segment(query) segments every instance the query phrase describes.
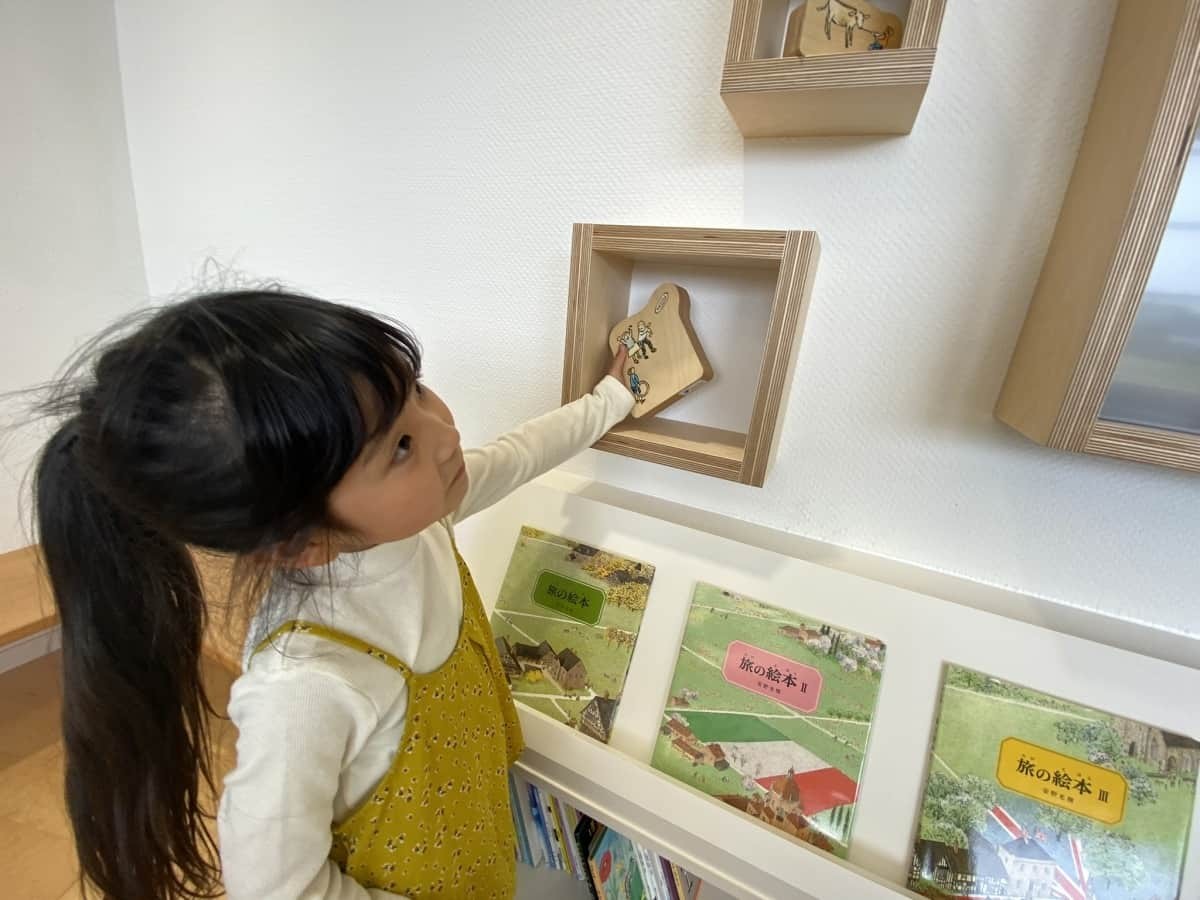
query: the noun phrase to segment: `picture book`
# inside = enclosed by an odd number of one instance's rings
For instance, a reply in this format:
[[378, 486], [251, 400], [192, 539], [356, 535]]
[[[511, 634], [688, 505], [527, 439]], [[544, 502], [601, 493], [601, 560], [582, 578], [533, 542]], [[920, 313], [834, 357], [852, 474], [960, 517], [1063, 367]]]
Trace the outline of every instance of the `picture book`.
[[549, 867], [556, 869], [561, 869], [560, 861], [555, 849], [550, 829], [543, 810], [541, 795], [536, 786], [527, 784], [526, 789], [530, 804], [530, 808], [543, 853]]
[[578, 822], [574, 831], [574, 836], [577, 848], [583, 861], [584, 879], [590, 895], [594, 900], [599, 900], [599, 896], [591, 866], [589, 863], [591, 847], [599, 829], [598, 824], [588, 816], [579, 813]]
[[597, 838], [592, 849], [591, 863], [596, 889], [602, 900], [644, 900], [646, 892], [638, 859], [638, 851], [632, 841], [611, 829], [605, 829]]
[[559, 819], [562, 836], [570, 863], [569, 869], [576, 879], [582, 881], [586, 880], [586, 864], [577, 844], [576, 837], [576, 830], [579, 822], [578, 813], [574, 808], [554, 798]]
[[491, 620], [497, 648], [516, 699], [600, 741], [608, 742], [655, 571], [653, 566], [527, 526], [521, 529]]
[[1181, 874], [1195, 798], [1200, 741], [1066, 700], [951, 664], [946, 670], [909, 884], [910, 889], [929, 898], [1019, 897], [1041, 900], [1163, 900], [1179, 897]]
[[701, 886], [699, 879], [664, 858], [597, 822], [550, 793], [543, 791], [515, 775], [510, 775], [510, 792], [517, 839], [515, 851], [518, 862], [530, 866], [544, 865], [550, 869], [569, 873], [585, 885], [589, 894], [596, 900], [695, 900]]
[[532, 865], [540, 861], [540, 853], [535, 861], [534, 846], [531, 840], [532, 819], [527, 819], [524, 814], [520, 798], [520, 793], [525, 790], [523, 784], [519, 784], [515, 776], [510, 773], [509, 778], [510, 805], [514, 825], [514, 829], [517, 842], [517, 859], [526, 860]]
[[867, 743], [885, 659], [885, 645], [880, 641], [701, 582], [695, 589], [681, 648], [652, 759], [653, 766], [781, 830], [845, 858]]

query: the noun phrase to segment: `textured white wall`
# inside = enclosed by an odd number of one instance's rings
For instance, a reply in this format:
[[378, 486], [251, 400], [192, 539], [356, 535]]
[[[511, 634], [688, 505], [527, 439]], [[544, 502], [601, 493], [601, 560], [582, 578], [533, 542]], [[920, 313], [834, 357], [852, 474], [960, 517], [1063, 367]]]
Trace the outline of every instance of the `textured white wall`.
[[558, 401], [572, 221], [739, 223], [743, 215], [742, 146], [717, 93], [728, 15], [725, 2], [439, 2], [176, 2], [120, 0], [117, 7], [132, 162], [151, 291], [161, 294], [187, 288], [207, 255], [239, 269], [384, 309], [409, 323], [427, 346], [429, 374], [454, 403], [467, 435], [480, 438]]
[[[101, 0], [0, 0], [0, 302], [7, 324], [0, 332], [0, 392], [16, 391], [49, 379], [78, 341], [145, 299], [146, 290], [126, 145], [112, 3]], [[0, 433], [0, 552], [26, 544], [27, 535], [18, 517], [19, 489], [43, 431], [32, 428]], [[4, 427], [23, 412], [21, 402], [4, 404]]]
[[763, 491], [591, 452], [571, 466], [605, 481], [810, 536], [1190, 633], [1200, 633], [1192, 603], [1200, 572], [1200, 480], [1169, 471], [1043, 451], [995, 424], [990, 412], [1062, 198], [1101, 62], [1114, 0], [1059, 0], [1051, 28], [1040, 0], [1010, 0], [1002, 12], [980, 0], [951, 2], [932, 86], [913, 136], [741, 144], [716, 93], [730, 6], [728, 0], [582, 2], [511, 0], [503, 4], [195, 3], [118, 0], [118, 22], [134, 175], [151, 291], [161, 294], [186, 287], [207, 253], [245, 270], [385, 309], [411, 323], [428, 346], [430, 377], [452, 401], [468, 439], [479, 440], [557, 402], [572, 221], [816, 228], [824, 251], [777, 465]]

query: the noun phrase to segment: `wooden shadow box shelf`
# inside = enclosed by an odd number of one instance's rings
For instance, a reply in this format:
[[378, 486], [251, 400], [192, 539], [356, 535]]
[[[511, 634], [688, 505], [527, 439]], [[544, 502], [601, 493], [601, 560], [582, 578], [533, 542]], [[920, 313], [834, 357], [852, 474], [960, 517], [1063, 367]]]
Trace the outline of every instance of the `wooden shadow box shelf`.
[[1147, 18], [1145, 2], [1122, 0], [1117, 5], [1102, 70], [1074, 170], [995, 412], [996, 417], [1032, 440], [1049, 447], [1159, 465], [1200, 473], [1200, 284], [1196, 236], [1200, 220], [1200, 0], [1167, 0], [1154, 4], [1154, 17]]
[[622, 423], [595, 445], [598, 449], [754, 486], [762, 486], [781, 430], [780, 418], [792, 376], [797, 341], [807, 309], [819, 252], [816, 232], [682, 228], [581, 224], [574, 225], [562, 395], [564, 404], [588, 394], [610, 366], [609, 329], [643, 305], [655, 285], [668, 280], [682, 284], [692, 295], [692, 324], [713, 365], [715, 379], [658, 415]]
[[931, 76], [946, 0], [910, 0], [900, 48], [816, 57], [780, 56], [788, 14], [797, 4], [788, 0], [735, 0], [721, 83], [721, 95], [742, 134], [748, 138], [800, 136], [907, 134], [912, 130]]

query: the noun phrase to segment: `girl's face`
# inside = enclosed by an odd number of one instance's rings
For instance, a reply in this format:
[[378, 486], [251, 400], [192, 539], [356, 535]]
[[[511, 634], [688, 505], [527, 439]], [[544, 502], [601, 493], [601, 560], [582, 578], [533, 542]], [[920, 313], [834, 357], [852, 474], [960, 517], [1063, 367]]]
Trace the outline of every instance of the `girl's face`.
[[[358, 547], [341, 546], [337, 550], [353, 550], [408, 538], [455, 511], [465, 496], [468, 484], [460, 437], [451, 412], [438, 395], [425, 386], [415, 388], [391, 428], [366, 445], [361, 454], [330, 495], [329, 506], [332, 518], [358, 538]], [[312, 565], [307, 559], [301, 564]]]

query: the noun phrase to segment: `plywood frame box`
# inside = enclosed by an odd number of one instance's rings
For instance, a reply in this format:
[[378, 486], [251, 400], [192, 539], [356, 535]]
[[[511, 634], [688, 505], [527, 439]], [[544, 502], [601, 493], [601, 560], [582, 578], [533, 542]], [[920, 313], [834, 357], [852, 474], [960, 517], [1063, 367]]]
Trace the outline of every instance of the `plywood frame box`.
[[1143, 2], [1119, 0], [1104, 63], [1084, 136], [1051, 243], [995, 410], [996, 418], [1043, 446], [1200, 472], [1200, 434], [1104, 418], [1104, 402], [1141, 307], [1200, 124], [1200, 0], [1162, 0], [1149, 18]]
[[911, 0], [899, 48], [815, 57], [781, 57], [789, 3], [785, 0], [735, 0], [721, 82], [721, 96], [744, 137], [761, 137], [906, 134], [912, 130], [931, 78], [946, 0]]
[[610, 366], [609, 330], [628, 315], [634, 266], [639, 262], [730, 267], [734, 269], [767, 269], [777, 274], [755, 393], [745, 401], [752, 411], [746, 433], [654, 417], [620, 424], [594, 446], [598, 449], [754, 486], [763, 484], [781, 432], [781, 416], [792, 377], [798, 340], [809, 302], [820, 250], [816, 232], [739, 229], [715, 229], [575, 224], [573, 234], [562, 393], [564, 404], [588, 394]]

